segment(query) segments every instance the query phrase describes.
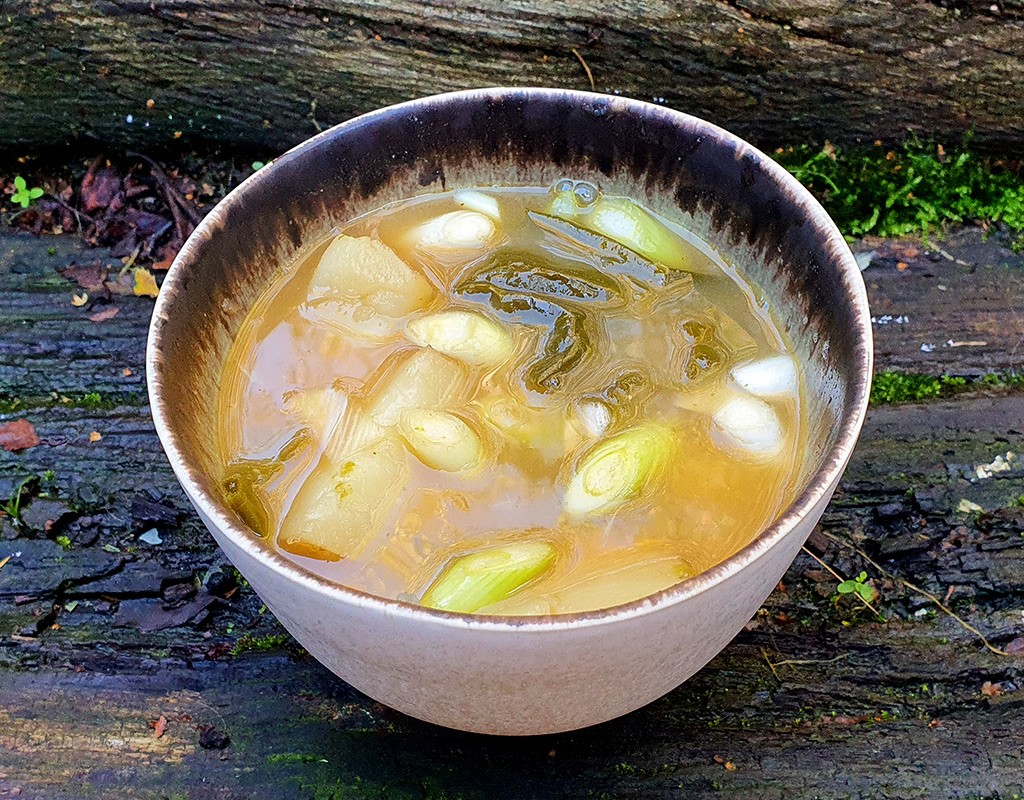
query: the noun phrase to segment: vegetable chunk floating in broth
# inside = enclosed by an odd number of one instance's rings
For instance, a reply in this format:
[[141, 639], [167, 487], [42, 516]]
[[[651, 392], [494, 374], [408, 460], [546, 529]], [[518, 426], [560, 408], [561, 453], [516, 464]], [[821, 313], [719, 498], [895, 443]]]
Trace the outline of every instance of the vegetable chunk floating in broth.
[[576, 613], [639, 600], [698, 574], [740, 550], [779, 515], [795, 494], [805, 433], [802, 372], [760, 292], [698, 237], [626, 197], [604, 195], [594, 184], [564, 179], [549, 187], [475, 188], [411, 198], [360, 216], [287, 267], [247, 314], [226, 362], [219, 400], [223, 499], [254, 534], [312, 571], [355, 589], [452, 612], [512, 615]]

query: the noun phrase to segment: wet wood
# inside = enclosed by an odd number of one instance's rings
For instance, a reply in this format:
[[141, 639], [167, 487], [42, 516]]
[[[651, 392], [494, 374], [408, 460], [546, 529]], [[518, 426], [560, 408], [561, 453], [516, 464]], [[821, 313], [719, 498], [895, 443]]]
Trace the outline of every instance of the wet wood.
[[653, 101], [703, 116], [767, 146], [807, 139], [903, 138], [910, 130], [954, 144], [973, 129], [978, 144], [1013, 153], [1024, 141], [1024, 1], [936, 0], [845, 2], [838, 0], [719, 0], [601, 3], [592, 0], [558, 4], [485, 0], [468, 5], [445, 2], [309, 0], [86, 0], [10, 0], [1, 3], [0, 105], [4, 114], [0, 146], [32, 149], [79, 136], [139, 147], [177, 146], [198, 139], [277, 151], [328, 126], [381, 105], [439, 91], [498, 85], [591, 88]]
[[[0, 236], [0, 421], [24, 416], [36, 425], [42, 444], [18, 454], [0, 452], [0, 497], [7, 498], [26, 475], [42, 476], [23, 501], [23, 529], [0, 519], [0, 599], [0, 795], [50, 799], [83, 796], [238, 798], [268, 797], [511, 798], [653, 797], [876, 798], [1011, 797], [1024, 783], [1024, 684], [1024, 509], [1017, 504], [1024, 481], [1024, 438], [1024, 394], [975, 392], [942, 402], [872, 409], [852, 465], [809, 546], [844, 578], [867, 571], [886, 623], [835, 591], [837, 580], [804, 553], [744, 632], [691, 681], [645, 709], [595, 729], [553, 737], [509, 740], [459, 734], [410, 720], [356, 693], [300, 651], [232, 571], [192, 513], [158, 447], [141, 383], [145, 327], [152, 300], [124, 297], [118, 317], [96, 324], [70, 305], [71, 286], [55, 270], [84, 255], [72, 239]], [[1018, 294], [988, 308], [983, 301], [1019, 278], [1019, 267], [997, 243], [965, 230], [942, 245], [957, 261], [907, 255], [905, 244], [867, 243], [882, 254], [865, 274], [878, 312], [909, 315], [909, 322], [879, 326], [879, 368], [898, 366], [929, 373], [972, 373], [980, 351], [986, 366], [1019, 366]], [[951, 347], [923, 354], [914, 342], [974, 329], [986, 313], [997, 321], [984, 348]], [[905, 581], [933, 594], [1007, 656], [999, 655]], [[203, 748], [219, 735], [231, 738], [224, 749]], [[139, 539], [156, 530], [159, 545]]]

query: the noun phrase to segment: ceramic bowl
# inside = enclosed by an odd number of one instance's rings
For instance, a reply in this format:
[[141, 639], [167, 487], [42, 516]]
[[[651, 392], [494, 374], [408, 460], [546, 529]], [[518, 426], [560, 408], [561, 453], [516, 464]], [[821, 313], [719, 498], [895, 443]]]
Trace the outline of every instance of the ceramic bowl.
[[[852, 453], [866, 409], [872, 362], [869, 314], [861, 274], [840, 232], [812, 196], [762, 152], [718, 127], [683, 113], [621, 97], [548, 89], [487, 89], [432, 96], [369, 113], [321, 133], [259, 170], [213, 209], [183, 247], [166, 276], [152, 322], [147, 355], [149, 390], [156, 427], [168, 458], [189, 499], [224, 551], [290, 633], [335, 674], [372, 698], [415, 717], [457, 729], [498, 734], [540, 734], [585, 727], [627, 713], [667, 693], [701, 668], [739, 632], [778, 582], [823, 512]], [[355, 591], [319, 578], [258, 541], [223, 501], [217, 480], [216, 399], [221, 366], [246, 311], [284, 264], [342, 222], [386, 202], [429, 192], [484, 185], [546, 185], [563, 176], [594, 181], [608, 193], [630, 195], [702, 236], [764, 288], [806, 367], [810, 429], [798, 496], [779, 518], [749, 545], [714, 568], [646, 599], [600, 611], [534, 618], [459, 615], [432, 610]]]

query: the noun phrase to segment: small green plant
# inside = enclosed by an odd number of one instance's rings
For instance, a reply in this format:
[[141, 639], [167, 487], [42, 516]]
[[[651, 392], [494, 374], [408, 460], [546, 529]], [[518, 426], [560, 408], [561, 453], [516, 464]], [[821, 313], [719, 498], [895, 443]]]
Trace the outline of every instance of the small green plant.
[[867, 573], [862, 571], [856, 578], [843, 581], [836, 588], [837, 593], [841, 595], [857, 593], [867, 604], [873, 602], [877, 597], [878, 593], [873, 587], [866, 583], [868, 577]]
[[20, 205], [23, 209], [28, 207], [33, 201], [43, 196], [44, 192], [43, 188], [35, 187], [29, 189], [24, 178], [19, 175], [14, 178], [14, 184], [15, 190], [11, 197], [12, 203]]
[[67, 551], [72, 548], [72, 543], [69, 537], [65, 535], [60, 535], [55, 538], [56, 543], [64, 550]]
[[30, 489], [37, 479], [33, 474], [24, 479], [16, 486], [8, 500], [0, 505], [0, 512], [6, 515], [16, 522], [20, 522], [21, 504], [24, 494]]

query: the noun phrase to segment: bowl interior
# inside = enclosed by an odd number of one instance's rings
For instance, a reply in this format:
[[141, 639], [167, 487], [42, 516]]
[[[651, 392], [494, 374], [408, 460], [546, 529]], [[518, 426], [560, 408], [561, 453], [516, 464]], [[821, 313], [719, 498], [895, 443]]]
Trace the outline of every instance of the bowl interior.
[[547, 185], [561, 177], [590, 180], [609, 193], [632, 196], [701, 236], [761, 287], [789, 335], [806, 370], [809, 432], [799, 489], [806, 494], [824, 481], [822, 470], [834, 457], [839, 437], [854, 440], [863, 410], [871, 365], [863, 286], [848, 247], [824, 212], [795, 181], [763, 154], [720, 129], [677, 112], [621, 98], [556, 90], [482, 90], [424, 99], [369, 114], [320, 134], [263, 168], [215, 208], [183, 248], [165, 284], [151, 332], [150, 375], [154, 403], [172, 462], [180, 454], [179, 472], [236, 528], [244, 527], [220, 501], [215, 415], [219, 377], [227, 352], [248, 308], [276, 274], [338, 225], [383, 203], [429, 192], [488, 185]]

